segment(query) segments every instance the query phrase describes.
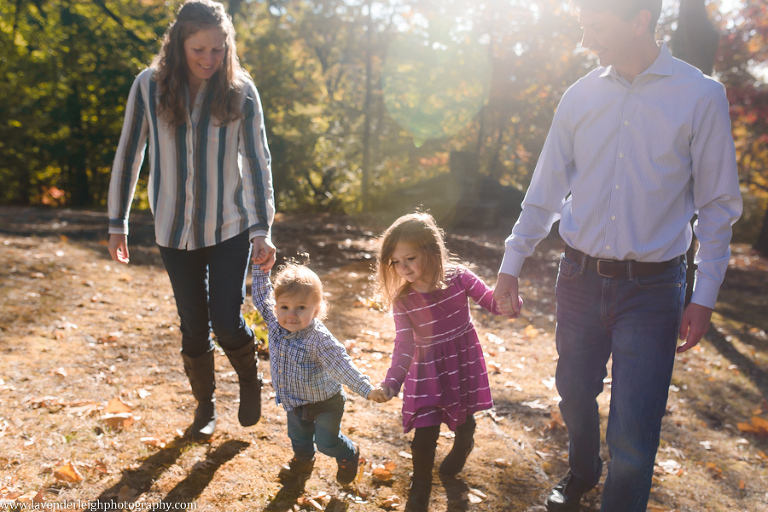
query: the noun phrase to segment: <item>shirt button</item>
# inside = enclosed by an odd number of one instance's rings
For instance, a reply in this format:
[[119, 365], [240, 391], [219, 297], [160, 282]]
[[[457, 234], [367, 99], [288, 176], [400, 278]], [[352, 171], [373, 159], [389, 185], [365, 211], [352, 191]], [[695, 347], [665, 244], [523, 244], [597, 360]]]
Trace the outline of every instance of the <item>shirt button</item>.
[[613, 214], [611, 217], [611, 220], [616, 220], [616, 218]]
[[622, 152], [621, 151], [619, 155], [621, 157], [619, 158], [623, 158], [624, 157], [624, 153]]
[[617, 190], [620, 189], [620, 185], [617, 184], [615, 187]]
[[606, 245], [606, 249], [609, 250], [611, 249], [611, 246], [610, 245]]
[[629, 121], [625, 120], [624, 123], [625, 126], [629, 124]]

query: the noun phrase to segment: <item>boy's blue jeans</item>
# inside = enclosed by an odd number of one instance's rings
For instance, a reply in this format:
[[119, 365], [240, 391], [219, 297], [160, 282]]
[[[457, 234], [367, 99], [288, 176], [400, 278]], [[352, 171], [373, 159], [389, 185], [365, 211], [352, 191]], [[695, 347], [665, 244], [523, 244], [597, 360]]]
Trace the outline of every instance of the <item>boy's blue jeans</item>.
[[291, 440], [293, 449], [297, 459], [304, 460], [312, 459], [315, 454], [315, 443], [320, 452], [339, 460], [350, 459], [354, 454], [354, 448], [352, 443], [340, 430], [340, 425], [343, 414], [346, 399], [345, 395], [341, 392], [326, 400], [298, 407], [287, 412], [287, 421], [288, 435]]
[[600, 453], [600, 420], [596, 398], [603, 390], [608, 358], [612, 357], [611, 399], [606, 438], [610, 455], [610, 462], [602, 498], [601, 512], [645, 512], [650, 492], [655, 457], [659, 442], [662, 416], [665, 412], [685, 294], [685, 263], [672, 267], [658, 275], [629, 278], [605, 278], [590, 270], [582, 270], [580, 261], [572, 261], [562, 256], [556, 288], [557, 304], [556, 340], [559, 357], [556, 373], [556, 383], [561, 399], [560, 408], [569, 433], [569, 464], [574, 475], [589, 485], [598, 484], [602, 468]]
[[251, 246], [247, 231], [213, 246], [194, 250], [183, 250], [161, 247], [160, 252], [173, 289], [180, 321], [182, 337], [182, 352], [189, 357], [199, 357], [212, 349], [211, 328], [215, 332], [219, 345], [226, 349], [235, 350], [248, 344], [253, 336], [241, 313], [241, 307], [245, 299], [246, 276], [249, 268]]

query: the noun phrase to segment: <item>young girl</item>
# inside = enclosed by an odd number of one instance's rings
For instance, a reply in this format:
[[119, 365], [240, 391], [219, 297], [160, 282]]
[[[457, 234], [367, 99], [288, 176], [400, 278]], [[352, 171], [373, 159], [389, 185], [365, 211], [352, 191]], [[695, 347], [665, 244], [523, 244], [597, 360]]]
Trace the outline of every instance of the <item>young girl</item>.
[[461, 471], [474, 444], [475, 421], [472, 413], [493, 407], [486, 367], [478, 338], [472, 322], [467, 298], [470, 297], [484, 308], [496, 314], [500, 314], [489, 287], [468, 269], [452, 263], [444, 244], [442, 233], [432, 216], [426, 213], [413, 213], [400, 218], [383, 234], [378, 263], [378, 279], [386, 299], [392, 307], [396, 329], [395, 346], [391, 366], [380, 388], [387, 394], [385, 401], [397, 395], [403, 383], [403, 424], [405, 433], [416, 428], [412, 443], [413, 471], [412, 486], [406, 507], [406, 511], [426, 511], [428, 507], [436, 445], [441, 423], [445, 423], [456, 434], [453, 448], [440, 466], [441, 473], [453, 475]]
[[359, 449], [339, 430], [346, 399], [342, 383], [363, 397], [378, 401], [387, 400], [381, 389], [374, 390], [367, 377], [356, 367], [343, 346], [322, 323], [327, 307], [320, 278], [306, 266], [290, 264], [280, 270], [275, 278], [274, 297], [268, 271], [263, 270], [258, 264], [253, 267], [252, 295], [254, 304], [268, 325], [271, 375], [277, 403], [283, 405], [287, 412], [287, 426], [294, 453], [290, 462], [281, 469], [279, 476], [284, 483], [297, 484], [302, 487], [311, 474], [314, 465], [315, 445], [323, 453], [336, 459], [338, 464], [337, 481], [343, 485], [351, 483], [358, 472]]
[[150, 66], [137, 75], [128, 97], [125, 119], [113, 166], [108, 197], [109, 225], [109, 251], [115, 262], [129, 263], [128, 238], [129, 213], [146, 149], [149, 166], [148, 194], [154, 218], [156, 240], [171, 283], [180, 319], [181, 357], [197, 406], [193, 421], [184, 434], [195, 439], [210, 439], [216, 426], [214, 352], [211, 330], [238, 375], [240, 389], [239, 422], [247, 427], [259, 421], [261, 383], [252, 332], [241, 315], [249, 259], [267, 269], [275, 263], [275, 248], [269, 236], [274, 215], [271, 163], [259, 94], [250, 77], [240, 65], [236, 52], [235, 30], [223, 4], [210, 0], [187, 0], [164, 36], [162, 48]]

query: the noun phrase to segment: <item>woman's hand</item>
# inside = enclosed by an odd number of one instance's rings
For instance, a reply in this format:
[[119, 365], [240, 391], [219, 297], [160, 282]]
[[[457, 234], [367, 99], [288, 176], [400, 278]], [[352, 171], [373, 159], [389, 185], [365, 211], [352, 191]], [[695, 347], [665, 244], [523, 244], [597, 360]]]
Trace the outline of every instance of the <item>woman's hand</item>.
[[276, 259], [276, 249], [270, 239], [265, 236], [258, 236], [252, 239], [252, 255], [251, 259], [253, 264], [259, 264], [261, 269], [265, 272], [269, 272], [275, 263]]
[[125, 264], [129, 264], [129, 253], [127, 243], [127, 236], [124, 234], [110, 234], [108, 248], [110, 254], [113, 260]]

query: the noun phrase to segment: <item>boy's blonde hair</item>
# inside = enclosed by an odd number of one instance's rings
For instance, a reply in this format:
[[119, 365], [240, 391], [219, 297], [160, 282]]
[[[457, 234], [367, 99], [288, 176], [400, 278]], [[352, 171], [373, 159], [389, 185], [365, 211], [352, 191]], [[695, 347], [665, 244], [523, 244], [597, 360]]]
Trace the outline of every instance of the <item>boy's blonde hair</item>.
[[429, 213], [417, 211], [400, 217], [385, 231], [381, 237], [379, 254], [377, 264], [377, 273], [380, 290], [387, 305], [391, 306], [395, 299], [408, 290], [409, 283], [398, 275], [391, 263], [392, 255], [398, 242], [410, 243], [418, 248], [424, 258], [423, 276], [425, 281], [429, 283], [430, 289], [443, 284], [446, 277], [446, 268], [454, 263], [445, 246], [443, 232], [437, 225], [436, 221]]
[[328, 309], [328, 305], [324, 295], [322, 282], [318, 276], [310, 269], [307, 266], [294, 263], [289, 263], [279, 268], [274, 280], [274, 296], [276, 301], [281, 295], [304, 296], [312, 296], [318, 300], [319, 310], [316, 318], [322, 321], [325, 317]]

